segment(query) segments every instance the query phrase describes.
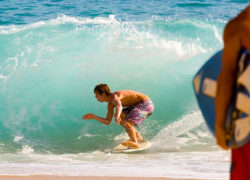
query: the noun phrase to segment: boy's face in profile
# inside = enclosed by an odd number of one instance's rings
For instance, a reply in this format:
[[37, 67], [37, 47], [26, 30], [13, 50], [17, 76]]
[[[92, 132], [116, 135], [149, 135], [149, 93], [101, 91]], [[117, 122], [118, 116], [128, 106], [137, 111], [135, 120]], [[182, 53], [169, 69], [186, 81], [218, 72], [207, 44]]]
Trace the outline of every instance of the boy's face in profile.
[[104, 102], [104, 94], [102, 95], [97, 92], [95, 92], [95, 96], [98, 101], [100, 102]]

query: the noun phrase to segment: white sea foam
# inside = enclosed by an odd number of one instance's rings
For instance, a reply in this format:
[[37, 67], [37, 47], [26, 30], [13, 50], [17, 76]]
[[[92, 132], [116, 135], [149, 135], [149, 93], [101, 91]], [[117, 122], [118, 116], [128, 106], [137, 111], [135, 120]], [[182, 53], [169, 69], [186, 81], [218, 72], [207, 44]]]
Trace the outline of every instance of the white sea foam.
[[49, 22], [52, 24], [58, 24], [67, 23], [84, 24], [112, 24], [117, 23], [119, 22], [115, 19], [115, 15], [109, 15], [109, 17], [108, 18], [102, 17], [89, 18], [79, 17], [72, 17], [62, 14], [56, 19]]
[[[120, 31], [116, 33], [113, 38], [116, 42], [116, 46], [120, 49], [129, 50], [137, 50], [144, 49], [148, 51], [151, 49], [164, 55], [169, 57], [170, 56], [175, 57], [174, 59], [178, 61], [179, 60], [187, 60], [192, 57], [198, 54], [207, 52], [207, 50], [202, 47], [199, 38], [196, 39], [191, 41], [181, 40], [176, 39], [178, 38], [172, 37], [168, 37], [168, 39], [160, 37], [159, 35], [151, 32], [139, 30], [133, 27], [135, 25], [131, 25], [129, 26], [124, 26]], [[125, 39], [121, 41], [115, 40], [119, 38], [119, 34], [127, 34], [126, 38]]]
[[[166, 30], [170, 35], [166, 37], [161, 37], [160, 33], [156, 32], [150, 27], [146, 26], [151, 26], [152, 20], [141, 22], [123, 22], [116, 20], [115, 16], [111, 14], [108, 18], [102, 17], [90, 18], [76, 17], [72, 17], [64, 15], [60, 15], [55, 19], [46, 21], [42, 21], [31, 24], [23, 25], [0, 26], [0, 34], [6, 34], [13, 33], [43, 26], [53, 26], [67, 23], [77, 25], [72, 27], [72, 31], [79, 30], [81, 35], [85, 35], [84, 31], [85, 25], [82, 31], [81, 25], [90, 24], [96, 24], [103, 25], [101, 30], [97, 27], [98, 33], [97, 37], [97, 41], [105, 41], [108, 48], [106, 52], [109, 53], [120, 52], [118, 51], [124, 52], [129, 56], [131, 51], [138, 51], [137, 54], [143, 54], [145, 57], [145, 52], [152, 55], [159, 54], [163, 57], [164, 60], [185, 61], [196, 55], [207, 53], [208, 49], [204, 48], [199, 37], [194, 39], [185, 39], [179, 38], [173, 32], [169, 32]], [[54, 44], [59, 38], [68, 41], [67, 33], [62, 35], [59, 33], [52, 37], [48, 34], [41, 32], [40, 33], [42, 37], [49, 36], [43, 42], [35, 41], [33, 45], [27, 45], [14, 57], [19, 61], [15, 61], [13, 68], [15, 70], [20, 63], [25, 66], [29, 65], [32, 67], [37, 67], [46, 62], [51, 62], [56, 59], [54, 58], [62, 52], [63, 47]], [[33, 33], [27, 32], [23, 37], [19, 37], [19, 43], [23, 40], [37, 38]], [[180, 24], [185, 23], [192, 23], [192, 21], [182, 22], [181, 20]], [[54, 54], [45, 58], [42, 56], [47, 56], [48, 53]], [[50, 31], [46, 32], [50, 34]], [[7, 72], [13, 72], [12, 70]]]
[[95, 137], [100, 135], [93, 134], [88, 133], [78, 136], [78, 139], [81, 139], [83, 137]]
[[214, 26], [211, 27], [213, 28], [215, 37], [216, 37], [222, 45], [223, 41], [221, 35], [219, 35], [218, 29]]
[[15, 136], [13, 141], [16, 142], [17, 142], [24, 138], [23, 136]]
[[77, 17], [72, 17], [62, 14], [55, 19], [50, 20], [46, 21], [41, 21], [34, 23], [26, 25], [14, 25], [4, 26], [0, 26], [0, 34], [10, 34], [15, 33], [26, 30], [34, 28], [36, 28], [47, 25], [55, 25], [68, 23], [79, 24], [114, 24], [119, 22], [116, 20], [114, 15], [110, 15], [108, 18], [100, 17], [93, 18]]
[[5, 76], [2, 74], [0, 74], [0, 79], [7, 79], [7, 76]]
[[21, 153], [24, 154], [30, 154], [34, 152], [34, 149], [28, 145], [23, 145], [22, 148]]
[[34, 63], [30, 65], [33, 67], [38, 67], [39, 65], [40, 64]]
[[114, 140], [117, 140], [115, 141], [119, 140], [123, 140], [128, 139], [128, 137], [127, 133], [124, 132], [120, 134], [115, 137]]
[[153, 143], [152, 148], [153, 150], [168, 151], [185, 151], [214, 150], [218, 150], [218, 148], [215, 144], [214, 138], [213, 137], [207, 128], [205, 124], [202, 116], [200, 111], [195, 111], [184, 115], [179, 119], [177, 121], [170, 124], [159, 132], [152, 140]]
[[[81, 30], [81, 26], [76, 26], [78, 25], [93, 24], [105, 25], [111, 28], [108, 32], [104, 31], [100, 33], [100, 37], [104, 37], [108, 39], [115, 40], [115, 44], [117, 48], [130, 50], [131, 49], [138, 50], [147, 47], [151, 48], [153, 47], [168, 51], [168, 56], [172, 52], [176, 54], [178, 59], [187, 59], [200, 53], [206, 53], [207, 49], [203, 48], [200, 41], [199, 37], [191, 40], [190, 41], [184, 40], [183, 41], [176, 39], [174, 33], [172, 36], [174, 37], [167, 37], [171, 39], [163, 38], [154, 33], [149, 31], [146, 27], [152, 25], [152, 20], [137, 22], [129, 21], [131, 22], [123, 22], [116, 20], [115, 16], [111, 14], [108, 18], [102, 17], [91, 18], [79, 17], [73, 17], [61, 14], [56, 19], [52, 19], [47, 21], [42, 21], [31, 24], [24, 25], [20, 25], [0, 26], [0, 34], [8, 34], [26, 30], [43, 26], [52, 26], [66, 23], [77, 25], [73, 28], [77, 30]], [[203, 22], [199, 22], [188, 20], [183, 20], [175, 22], [171, 22], [172, 25], [175, 24], [182, 26], [184, 24], [190, 24], [198, 28], [207, 29], [212, 29], [216, 38], [221, 42], [223, 42], [218, 32], [217, 28], [213, 25], [208, 24]], [[140, 28], [140, 26], [145, 26], [144, 28]], [[54, 52], [53, 46], [52, 51]], [[169, 23], [168, 21], [165, 23]], [[165, 31], [168, 32], [168, 30]]]
[[[21, 175], [44, 174], [62, 175], [87, 176], [128, 176], [159, 177], [186, 178], [193, 179], [191, 178], [200, 179], [227, 179], [229, 176], [229, 163], [230, 161], [229, 152], [218, 151], [210, 152], [193, 152], [171, 153], [143, 154], [115, 154], [95, 152], [90, 154], [89, 153], [58, 155], [46, 155], [32, 154], [32, 156], [28, 154], [21, 156], [8, 154], [8, 157], [1, 155], [0, 156], [2, 160], [0, 164], [0, 175]], [[6, 160], [10, 157], [10, 161]], [[98, 168], [98, 174], [96, 171]]]
[[14, 72], [17, 68], [19, 61], [17, 56], [13, 57], [9, 57], [7, 58], [2, 66], [3, 66], [1, 71], [4, 76], [5, 77]]

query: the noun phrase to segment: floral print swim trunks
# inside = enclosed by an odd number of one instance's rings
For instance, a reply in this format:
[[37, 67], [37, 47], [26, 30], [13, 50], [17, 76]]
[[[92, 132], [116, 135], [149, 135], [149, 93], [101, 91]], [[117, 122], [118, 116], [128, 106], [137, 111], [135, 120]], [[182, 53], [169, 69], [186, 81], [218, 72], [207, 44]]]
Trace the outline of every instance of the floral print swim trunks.
[[144, 100], [139, 103], [133, 106], [131, 106], [123, 108], [122, 112], [125, 114], [125, 120], [131, 121], [135, 123], [134, 125], [137, 127], [143, 122], [145, 118], [151, 115], [153, 115], [152, 114], [154, 110], [154, 106], [152, 101], [148, 100]]

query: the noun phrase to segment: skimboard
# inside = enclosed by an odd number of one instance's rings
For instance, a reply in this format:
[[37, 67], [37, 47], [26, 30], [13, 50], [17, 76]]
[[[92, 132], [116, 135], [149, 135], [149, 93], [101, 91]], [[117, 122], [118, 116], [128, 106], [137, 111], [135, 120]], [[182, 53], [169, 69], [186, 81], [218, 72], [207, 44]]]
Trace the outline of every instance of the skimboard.
[[112, 153], [129, 153], [142, 151], [148, 149], [150, 146], [150, 142], [146, 140], [140, 143], [139, 144], [140, 147], [138, 148], [133, 148], [125, 146], [121, 144], [118, 145], [112, 149]]
[[[227, 112], [227, 116], [225, 121], [226, 137], [228, 146], [233, 148], [238, 147], [243, 145], [250, 140], [250, 75], [250, 56], [248, 51], [242, 50], [239, 55], [238, 60], [238, 71], [236, 80], [230, 105]], [[211, 132], [215, 135], [215, 99], [217, 88], [217, 79], [222, 67], [222, 51], [223, 50], [219, 51], [206, 62], [197, 73], [193, 79], [193, 85], [196, 97], [203, 116]]]

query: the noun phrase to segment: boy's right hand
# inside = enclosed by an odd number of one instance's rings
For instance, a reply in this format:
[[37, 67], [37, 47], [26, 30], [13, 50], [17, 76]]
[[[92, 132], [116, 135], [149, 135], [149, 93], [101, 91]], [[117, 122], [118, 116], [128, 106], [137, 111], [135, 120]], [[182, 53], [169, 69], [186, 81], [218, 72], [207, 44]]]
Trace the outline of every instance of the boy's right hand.
[[217, 145], [219, 145], [222, 149], [226, 150], [230, 149], [229, 148], [226, 143], [226, 133], [224, 128], [216, 126], [216, 135]]
[[118, 116], [115, 120], [116, 124], [120, 124], [121, 120], [120, 116], [119, 118]]
[[91, 113], [89, 113], [85, 115], [81, 118], [85, 120], [91, 119], [95, 119], [95, 115]]

